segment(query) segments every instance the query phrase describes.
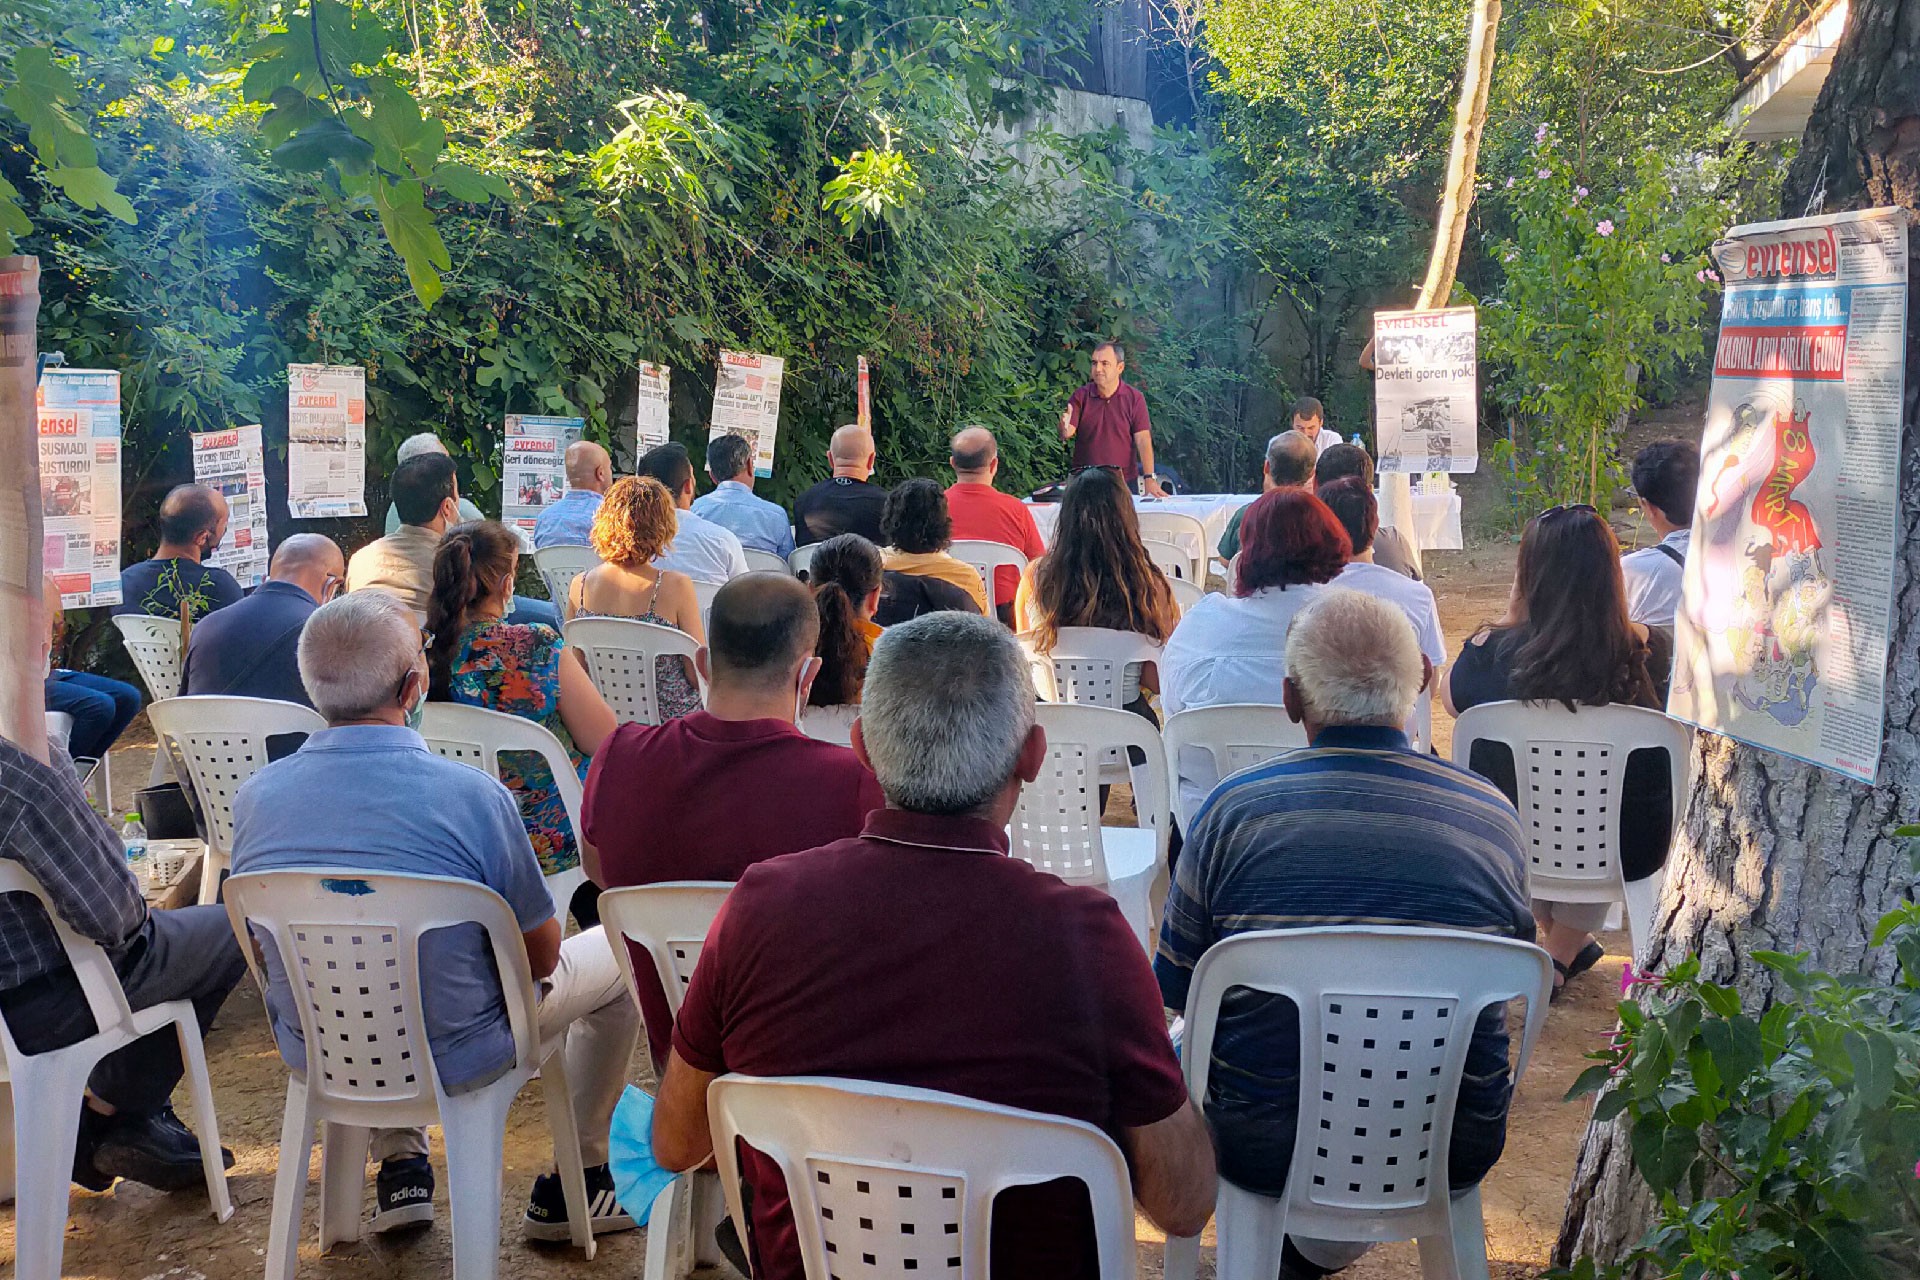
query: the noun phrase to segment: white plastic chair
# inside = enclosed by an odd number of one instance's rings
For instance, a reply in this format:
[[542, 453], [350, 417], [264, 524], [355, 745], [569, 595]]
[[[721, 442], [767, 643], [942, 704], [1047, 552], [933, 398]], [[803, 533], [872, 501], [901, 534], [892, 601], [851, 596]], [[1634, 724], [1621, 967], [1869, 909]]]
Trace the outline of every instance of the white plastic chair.
[[1194, 582], [1204, 582], [1206, 560], [1211, 550], [1205, 527], [1200, 520], [1184, 513], [1156, 510], [1145, 504], [1137, 508], [1138, 525], [1143, 541], [1148, 543], [1150, 554], [1154, 542], [1176, 546], [1186, 559], [1185, 577]]
[[1179, 612], [1183, 616], [1191, 608], [1203, 600], [1206, 593], [1204, 586], [1180, 577], [1169, 574], [1165, 577], [1171, 589], [1174, 601]]
[[657, 661], [663, 658], [687, 658], [689, 666], [699, 647], [692, 637], [672, 627], [625, 618], [582, 617], [566, 623], [562, 629], [566, 643], [580, 651], [592, 681], [621, 723], [662, 724], [657, 691]]
[[1474, 742], [1504, 743], [1512, 752], [1517, 790], [1516, 804], [1528, 846], [1531, 896], [1544, 901], [1570, 903], [1622, 902], [1636, 961], [1652, 929], [1652, 918], [1664, 884], [1664, 870], [1632, 883], [1625, 880], [1618, 854], [1625, 765], [1632, 750], [1658, 748], [1667, 751], [1672, 799], [1671, 831], [1679, 831], [1692, 729], [1658, 711], [1630, 706], [1581, 707], [1570, 713], [1563, 705], [1504, 701], [1470, 708], [1456, 719], [1452, 747], [1453, 762], [1467, 767]]
[[[584, 860], [583, 792], [581, 784], [565, 749], [553, 733], [540, 724], [514, 715], [468, 705], [432, 702], [425, 705], [419, 731], [435, 755], [468, 765], [499, 779], [501, 752], [539, 755], [543, 759], [555, 780], [578, 850]], [[564, 923], [575, 891], [588, 880], [584, 863], [544, 877], [558, 918]]]
[[1135, 1275], [1134, 1211], [1126, 1164], [1114, 1141], [1090, 1124], [927, 1090], [839, 1078], [757, 1078], [727, 1074], [708, 1086], [712, 1139], [729, 1210], [737, 1223], [745, 1223], [736, 1138], [778, 1164], [789, 1192], [807, 1280], [928, 1274], [960, 1280], [988, 1280], [990, 1221], [994, 1196], [1006, 1188], [1072, 1177], [1087, 1186], [1101, 1278], [1129, 1280]]
[[[670, 1011], [676, 1018], [710, 926], [733, 886], [725, 881], [681, 881], [609, 889], [598, 899], [601, 921], [629, 990], [638, 1002], [639, 988], [627, 942], [631, 941], [647, 950]], [[695, 1173], [678, 1176], [656, 1196], [651, 1209], [643, 1280], [682, 1280], [698, 1266], [716, 1264], [723, 1259], [710, 1243], [725, 1206], [712, 1173]]]
[[1151, 561], [1171, 580], [1184, 581], [1194, 581], [1193, 559], [1183, 547], [1169, 541], [1145, 538], [1143, 544]]
[[104, 817], [113, 820], [110, 757], [76, 757], [71, 755], [71, 737], [75, 723], [71, 713], [49, 711], [44, 714], [49, 748], [56, 748], [72, 760], [84, 793], [91, 806]]
[[[1417, 1239], [1426, 1280], [1488, 1280], [1480, 1191], [1451, 1196], [1447, 1176], [1455, 1106], [1471, 1037], [1482, 1009], [1496, 1003], [1525, 998], [1528, 1007], [1512, 1080], [1517, 1090], [1546, 1014], [1554, 974], [1548, 953], [1529, 943], [1460, 931], [1398, 928], [1341, 927], [1243, 933], [1216, 944], [1201, 957], [1190, 982], [1182, 1066], [1191, 1100], [1205, 1104], [1220, 1002], [1229, 989], [1245, 988], [1287, 997], [1299, 1011], [1301, 1087], [1296, 1135], [1284, 1197], [1261, 1197], [1221, 1178], [1216, 1207], [1218, 1280], [1272, 1280], [1286, 1235], [1352, 1243]], [[1167, 1239], [1165, 1280], [1192, 1280], [1198, 1268], [1198, 1238]]]
[[544, 582], [550, 599], [556, 606], [565, 609], [573, 579], [603, 563], [591, 546], [571, 544], [557, 544], [534, 550], [533, 557], [536, 569]]
[[1174, 812], [1183, 832], [1189, 832], [1199, 805], [1220, 781], [1232, 774], [1308, 745], [1304, 727], [1290, 721], [1284, 707], [1266, 704], [1221, 704], [1182, 711], [1169, 718], [1163, 730], [1165, 749], [1179, 781], [1175, 787]]
[[[269, 761], [268, 739], [288, 735], [309, 735], [327, 727], [324, 718], [307, 706], [267, 699], [205, 695], [161, 699], [146, 709], [156, 736], [156, 750], [172, 761], [196, 799], [206, 827], [206, 853], [202, 862], [198, 902], [205, 904], [217, 901], [221, 877], [232, 867], [233, 803], [240, 788]], [[315, 805], [323, 806], [338, 798], [314, 797]]]
[[754, 548], [742, 548], [749, 571], [757, 572], [764, 571], [791, 575], [792, 571], [787, 559], [770, 552]]
[[[261, 990], [267, 990], [265, 974], [249, 942], [249, 926], [274, 948], [289, 977], [305, 1044], [306, 1064], [289, 1076], [267, 1253], [266, 1280], [293, 1280], [315, 1122], [321, 1123], [320, 1248], [359, 1238], [370, 1129], [438, 1124], [442, 1129], [448, 1172], [455, 1280], [492, 1280], [498, 1273], [504, 1137], [509, 1108], [522, 1087], [538, 1073], [574, 1245], [594, 1257], [581, 1155], [561, 1038], [538, 1040], [534, 989], [519, 925], [504, 899], [480, 883], [454, 878], [371, 873], [289, 870], [235, 875], [228, 881], [227, 912]], [[420, 938], [430, 931], [469, 923], [485, 929], [502, 989], [515, 1054], [509, 1069], [490, 1083], [449, 1095], [442, 1085], [427, 1039], [419, 958]]]
[[[1145, 949], [1152, 950], [1155, 909], [1164, 898], [1170, 832], [1167, 757], [1159, 733], [1150, 722], [1128, 710], [1041, 702], [1036, 708], [1037, 720], [1047, 734], [1048, 753], [1039, 778], [1023, 787], [1010, 822], [1010, 854], [1067, 881], [1100, 886], [1115, 898]], [[1137, 828], [1103, 827], [1100, 796], [1102, 766], [1118, 752], [1124, 769], [1128, 747], [1142, 751], [1146, 763], [1130, 769]]]
[[949, 554], [974, 568], [980, 574], [987, 599], [991, 602], [995, 597], [996, 569], [1007, 566], [1023, 573], [1029, 564], [1027, 557], [1016, 548], [990, 540], [960, 539], [952, 542], [948, 549]]
[[205, 1052], [192, 1004], [184, 999], [132, 1010], [111, 962], [99, 945], [71, 931], [38, 881], [18, 861], [0, 858], [0, 894], [26, 893], [40, 900], [62, 944], [97, 1029], [93, 1035], [65, 1048], [29, 1055], [22, 1052], [4, 1020], [0, 1018], [0, 1180], [10, 1186], [15, 1200], [15, 1275], [18, 1280], [57, 1280], [61, 1276], [71, 1168], [74, 1162], [83, 1097], [90, 1074], [102, 1058], [143, 1036], [173, 1026], [178, 1039], [192, 1102], [192, 1119], [200, 1141], [203, 1170], [216, 1221], [224, 1223], [234, 1214], [222, 1157]]
[[810, 706], [805, 709], [797, 725], [805, 735], [816, 740], [843, 746], [851, 746], [852, 725], [861, 712], [858, 703], [827, 706]]
[[1043, 655], [1034, 647], [1030, 633], [1019, 637], [1029, 653], [1039, 694], [1044, 700], [1118, 708], [1138, 698], [1140, 666], [1161, 659], [1162, 646], [1139, 634], [1102, 628], [1067, 627], [1058, 629], [1054, 648]]
[[788, 560], [789, 569], [796, 577], [807, 572], [812, 558], [818, 547], [818, 543], [799, 546], [789, 555]]
[[[178, 695], [181, 688], [184, 645], [179, 619], [128, 614], [112, 616], [112, 621], [122, 636], [123, 643], [148, 691], [149, 703]], [[156, 750], [149, 778], [149, 786], [166, 782], [170, 776], [168, 759], [164, 751]]]

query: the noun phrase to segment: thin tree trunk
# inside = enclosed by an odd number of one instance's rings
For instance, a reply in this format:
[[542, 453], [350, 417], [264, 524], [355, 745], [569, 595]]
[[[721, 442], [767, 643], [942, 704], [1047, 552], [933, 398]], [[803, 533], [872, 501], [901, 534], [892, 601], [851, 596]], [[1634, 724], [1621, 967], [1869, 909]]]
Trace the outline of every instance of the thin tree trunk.
[[[1771, 973], [1749, 959], [1754, 950], [1807, 951], [1817, 969], [1891, 974], [1890, 958], [1869, 952], [1874, 921], [1912, 892], [1905, 849], [1890, 831], [1920, 814], [1920, 558], [1920, 328], [1920, 275], [1910, 268], [1899, 519], [1886, 700], [1886, 738], [1877, 783], [1870, 787], [1773, 753], [1710, 734], [1695, 735], [1692, 790], [1645, 961], [1655, 972], [1696, 953], [1708, 978], [1736, 986], [1750, 1012], [1763, 1009], [1776, 995]], [[1849, 23], [1783, 191], [1783, 217], [1895, 204], [1920, 212], [1920, 0], [1854, 0]], [[1582, 1255], [1612, 1262], [1645, 1234], [1656, 1208], [1632, 1169], [1625, 1128], [1617, 1122], [1590, 1127], [1581, 1149], [1555, 1259], [1563, 1265]]]
[[47, 755], [40, 656], [49, 630], [42, 595], [42, 521], [34, 383], [37, 363], [38, 260], [31, 256], [0, 257], [0, 656], [0, 729], [0, 735], [44, 761]]

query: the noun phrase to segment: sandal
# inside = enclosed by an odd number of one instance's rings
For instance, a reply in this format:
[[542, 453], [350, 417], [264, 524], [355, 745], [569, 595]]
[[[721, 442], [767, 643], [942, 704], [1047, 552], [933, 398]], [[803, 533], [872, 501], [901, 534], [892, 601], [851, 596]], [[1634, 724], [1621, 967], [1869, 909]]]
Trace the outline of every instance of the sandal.
[[1555, 958], [1553, 965], [1560, 979], [1551, 992], [1550, 1001], [1557, 1001], [1570, 981], [1590, 970], [1605, 954], [1604, 948], [1596, 941], [1591, 941], [1581, 950], [1570, 964], [1564, 964]]

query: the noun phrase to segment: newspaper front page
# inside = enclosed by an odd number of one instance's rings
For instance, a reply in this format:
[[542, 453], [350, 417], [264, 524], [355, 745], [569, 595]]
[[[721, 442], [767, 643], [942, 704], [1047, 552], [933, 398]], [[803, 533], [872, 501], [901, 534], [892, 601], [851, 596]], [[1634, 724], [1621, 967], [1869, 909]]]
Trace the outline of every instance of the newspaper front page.
[[1881, 752], [1896, 536], [1908, 268], [1907, 215], [1897, 208], [1734, 227], [1712, 250], [1726, 286], [1702, 448], [1702, 470], [1684, 582], [1668, 711], [1693, 725], [1805, 760], [1862, 781], [1872, 782]]
[[1477, 468], [1477, 313], [1472, 306], [1428, 311], [1376, 312], [1374, 338], [1377, 470], [1384, 473], [1474, 472]]
[[43, 520], [43, 567], [59, 587], [64, 608], [80, 608], [121, 603], [120, 562], [121, 510], [121, 451], [120, 374], [116, 371], [55, 368], [43, 372], [37, 390], [40, 480]]
[[726, 434], [740, 434], [755, 444], [754, 474], [758, 477], [772, 476], [785, 359], [778, 356], [721, 351], [711, 418], [710, 440]]
[[530, 551], [534, 548], [533, 533], [541, 512], [561, 497], [565, 490], [564, 457], [567, 446], [580, 439], [585, 426], [583, 418], [527, 415], [508, 415], [505, 420], [502, 478], [502, 520], [518, 533], [524, 550]]
[[636, 457], [669, 440], [669, 423], [671, 367], [642, 361], [639, 366], [636, 419]]
[[260, 425], [246, 425], [222, 431], [190, 435], [195, 482], [224, 494], [229, 506], [228, 534], [206, 562], [229, 572], [243, 587], [251, 589], [266, 578], [269, 558], [263, 442]]
[[365, 443], [366, 425], [365, 370], [358, 366], [288, 365], [289, 393], [288, 511], [292, 518], [303, 519], [365, 515]]
[[857, 358], [857, 424], [864, 429], [871, 430], [872, 424], [870, 365], [867, 357], [862, 355]]

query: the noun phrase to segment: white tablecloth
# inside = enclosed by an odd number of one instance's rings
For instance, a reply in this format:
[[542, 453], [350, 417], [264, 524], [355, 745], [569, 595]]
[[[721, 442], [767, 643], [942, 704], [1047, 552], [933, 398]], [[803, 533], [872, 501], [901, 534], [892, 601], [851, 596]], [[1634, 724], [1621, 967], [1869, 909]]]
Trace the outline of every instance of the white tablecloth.
[[[1208, 542], [1204, 552], [1207, 557], [1217, 556], [1220, 538], [1224, 535], [1234, 512], [1256, 500], [1259, 494], [1193, 494], [1164, 499], [1134, 498], [1140, 511], [1165, 511], [1188, 515], [1198, 520], [1206, 531]], [[1419, 545], [1422, 550], [1453, 550], [1463, 548], [1459, 492], [1416, 492], [1412, 494], [1413, 512]], [[1042, 537], [1050, 542], [1058, 513], [1058, 504], [1028, 502]], [[1188, 555], [1196, 550], [1188, 547]]]

